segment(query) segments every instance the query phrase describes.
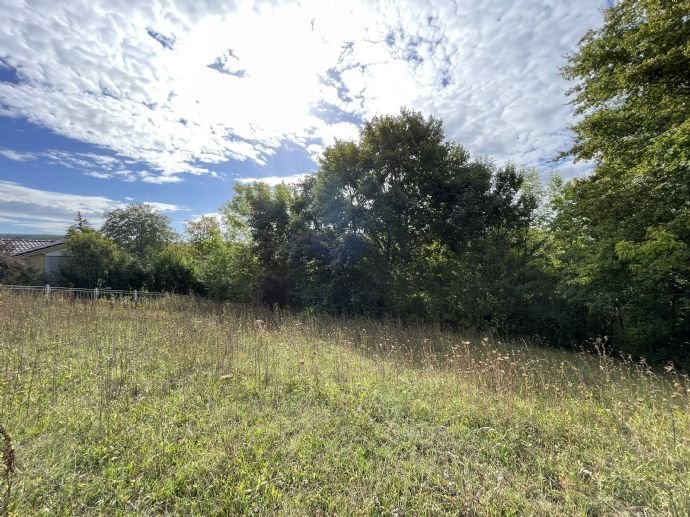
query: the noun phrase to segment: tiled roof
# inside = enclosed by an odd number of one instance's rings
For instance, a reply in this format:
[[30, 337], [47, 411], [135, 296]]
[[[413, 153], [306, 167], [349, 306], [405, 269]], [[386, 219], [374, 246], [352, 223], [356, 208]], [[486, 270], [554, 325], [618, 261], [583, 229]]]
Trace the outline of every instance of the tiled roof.
[[65, 241], [59, 240], [46, 240], [24, 239], [0, 239], [0, 251], [8, 250], [10, 254], [17, 254], [35, 250], [60, 244]]

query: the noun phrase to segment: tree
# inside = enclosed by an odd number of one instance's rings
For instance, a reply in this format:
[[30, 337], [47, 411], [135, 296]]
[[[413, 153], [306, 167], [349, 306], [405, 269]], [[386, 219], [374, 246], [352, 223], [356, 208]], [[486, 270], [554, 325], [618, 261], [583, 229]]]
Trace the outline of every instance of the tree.
[[14, 284], [21, 285], [30, 285], [38, 283], [43, 283], [45, 279], [43, 274], [39, 271], [30, 267], [25, 261], [12, 255], [11, 250], [4, 241], [0, 240], [0, 284], [5, 284], [10, 285]]
[[426, 119], [419, 113], [404, 109], [398, 116], [375, 117], [363, 125], [359, 142], [337, 142], [324, 152], [316, 179], [315, 190], [316, 210], [324, 223], [339, 233], [365, 234], [391, 265], [409, 258], [411, 252], [429, 236], [430, 221], [434, 208], [438, 206], [434, 196], [448, 171], [447, 163], [450, 147], [445, 141], [441, 122], [433, 118]]
[[131, 204], [126, 207], [115, 209], [104, 214], [105, 221], [101, 230], [104, 235], [116, 243], [124, 250], [140, 258], [144, 257], [148, 254], [154, 253], [175, 240], [176, 235], [170, 224], [170, 219], [147, 204]]
[[70, 226], [68, 230], [71, 229], [77, 231], [85, 231], [93, 229], [93, 228], [89, 221], [85, 217], [84, 218], [79, 210], [74, 218], [74, 223]]
[[256, 300], [256, 293], [257, 279], [260, 273], [260, 266], [250, 244], [241, 242], [227, 242], [220, 240], [215, 240], [206, 248], [206, 254], [198, 260], [198, 277], [210, 297], [242, 303], [250, 303]]
[[235, 185], [235, 193], [232, 200], [221, 209], [225, 217], [228, 226], [238, 231], [243, 226], [247, 227], [251, 236], [251, 245], [262, 271], [257, 280], [257, 294], [260, 301], [269, 305], [277, 304], [283, 306], [290, 302], [291, 291], [287, 264], [290, 217], [290, 207], [292, 200], [292, 192], [285, 184], [271, 188], [265, 183], [258, 182], [248, 185]]
[[575, 145], [566, 153], [581, 159], [594, 159], [600, 165], [606, 166], [605, 173], [612, 174], [614, 169], [623, 174], [648, 173], [660, 169], [670, 172], [684, 167], [690, 160], [690, 105], [687, 101], [690, 88], [690, 54], [686, 48], [690, 37], [690, 0], [622, 0], [604, 11], [604, 26], [588, 32], [580, 42], [578, 50], [569, 56], [562, 73], [566, 79], [578, 81], [570, 91], [577, 114], [584, 117], [572, 127], [576, 136]]
[[194, 220], [185, 221], [185, 233], [195, 253], [199, 256], [204, 256], [213, 248], [216, 242], [222, 240], [222, 230], [218, 219], [214, 217], [204, 215], [198, 219]]
[[[221, 209], [227, 219], [222, 227], [217, 217], [205, 216], [185, 223], [185, 229], [195, 262], [194, 269], [197, 281], [195, 288], [213, 298], [244, 303], [254, 302], [255, 298], [259, 266], [251, 244], [244, 238], [238, 236], [247, 231], [244, 217], [232, 207], [230, 203]], [[232, 225], [230, 232], [223, 232], [229, 220]], [[224, 236], [229, 236], [235, 240], [225, 240]], [[241, 213], [246, 213], [244, 208]]]
[[64, 282], [72, 286], [83, 288], [103, 287], [108, 285], [112, 271], [119, 260], [119, 251], [116, 244], [98, 232], [86, 229], [82, 231], [70, 229], [65, 240], [68, 252], [68, 258], [62, 266], [60, 273]]
[[587, 33], [563, 70], [564, 77], [577, 82], [570, 92], [580, 120], [572, 126], [575, 136], [574, 145], [563, 155], [595, 162], [594, 171], [588, 178], [575, 181], [566, 188], [554, 228], [563, 243], [564, 282], [561, 289], [565, 296], [584, 308], [585, 326], [593, 322], [598, 331], [610, 335], [623, 351], [660, 358], [685, 356], [690, 332], [690, 301], [688, 269], [682, 259], [690, 241], [690, 56], [687, 49], [690, 38], [690, 2], [686, 0], [622, 0], [605, 11], [603, 26]]
[[191, 292], [197, 292], [201, 289], [195, 271], [192, 251], [188, 244], [169, 244], [157, 252], [151, 259], [152, 278], [151, 288], [157, 291], [173, 292], [180, 294], [188, 294]]
[[[430, 284], [448, 282], [440, 273], [448, 268], [438, 268], [439, 276], [426, 274], [425, 268], [440, 257], [451, 256], [453, 260], [441, 262], [451, 264], [460, 256], [474, 266], [483, 259], [476, 254], [479, 249], [499, 250], [491, 257], [506, 258], [516, 241], [515, 232], [524, 232], [529, 226], [537, 201], [523, 189], [525, 174], [512, 165], [497, 167], [489, 160], [472, 160], [465, 148], [446, 140], [441, 121], [403, 108], [399, 115], [376, 117], [364, 125], [358, 142], [337, 142], [325, 151], [313, 187], [313, 213], [317, 232], [328, 235], [333, 247], [331, 254], [332, 291], [336, 308], [349, 311], [408, 313], [451, 314], [457, 323], [458, 310], [432, 308], [442, 301], [433, 298], [445, 287]], [[498, 274], [498, 263], [486, 269], [485, 278]], [[469, 272], [462, 280], [469, 282], [479, 278]]]

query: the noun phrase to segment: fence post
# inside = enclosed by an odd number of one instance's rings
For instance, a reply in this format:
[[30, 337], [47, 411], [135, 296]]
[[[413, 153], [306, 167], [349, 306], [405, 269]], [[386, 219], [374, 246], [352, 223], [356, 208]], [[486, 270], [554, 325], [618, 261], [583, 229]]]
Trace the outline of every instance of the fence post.
[[50, 286], [51, 285], [47, 284], [45, 286], [45, 295], [47, 298], [50, 294]]
[[98, 299], [99, 291], [97, 287], [95, 288], [94, 289], [94, 298], [97, 302]]
[[135, 289], [133, 293], [133, 299], [135, 303], [138, 301], [138, 293], [136, 289]]

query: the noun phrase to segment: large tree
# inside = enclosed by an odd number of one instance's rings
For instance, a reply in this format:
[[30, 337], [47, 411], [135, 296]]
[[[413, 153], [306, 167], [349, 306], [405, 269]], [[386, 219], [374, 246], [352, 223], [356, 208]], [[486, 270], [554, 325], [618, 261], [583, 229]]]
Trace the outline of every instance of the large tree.
[[[535, 206], [534, 200], [523, 191], [524, 173], [511, 165], [496, 167], [491, 161], [472, 159], [464, 148], [446, 139], [441, 121], [404, 108], [398, 115], [375, 117], [363, 125], [358, 142], [337, 142], [325, 151], [313, 187], [313, 210], [322, 232], [332, 232], [334, 245], [331, 267], [334, 274], [334, 296], [341, 301], [337, 305], [354, 310], [368, 300], [385, 310], [399, 313], [425, 311], [420, 307], [436, 304], [429, 301], [444, 290], [430, 283], [449, 283], [441, 272], [432, 278], [427, 269], [430, 262], [439, 263], [440, 257], [466, 255], [465, 259], [476, 264], [478, 249], [510, 246], [508, 236], [519, 227], [526, 229]], [[485, 275], [498, 274], [496, 268], [486, 268]], [[454, 317], [461, 311], [455, 304]]]
[[[411, 316], [439, 320], [446, 324], [525, 332], [542, 331], [534, 325], [534, 312], [523, 308], [543, 306], [550, 284], [541, 281], [539, 264], [534, 261], [541, 243], [529, 235], [537, 203], [526, 174], [511, 164], [499, 167], [487, 159], [472, 159], [466, 149], [446, 139], [441, 121], [404, 108], [396, 115], [376, 117], [364, 124], [358, 141], [338, 141], [324, 152], [318, 172], [295, 186], [256, 184], [236, 186], [233, 200], [222, 209], [227, 227], [246, 237], [257, 261], [256, 294], [263, 303], [293, 304], [301, 308], [381, 315]], [[222, 276], [231, 277], [231, 271], [219, 266], [233, 261], [203, 261], [211, 267], [208, 272], [223, 270]]]
[[[261, 270], [257, 280], [257, 294], [259, 301], [271, 305], [277, 304], [283, 306], [290, 302], [290, 283], [288, 273], [288, 251], [290, 219], [290, 208], [292, 201], [292, 192], [290, 188], [282, 184], [272, 188], [265, 183], [258, 182], [247, 185], [239, 184], [235, 186], [235, 193], [232, 200], [220, 209], [233, 236], [250, 234], [251, 240], [251, 247], [256, 257]], [[219, 263], [226, 259], [235, 260], [243, 256], [239, 252], [242, 248], [236, 246], [228, 249]], [[234, 244], [241, 245], [243, 238]]]
[[576, 136], [575, 145], [567, 152], [578, 158], [595, 160], [600, 164], [628, 175], [654, 172], [660, 169], [669, 172], [687, 167], [690, 157], [690, 47], [690, 0], [621, 0], [605, 11], [603, 27], [589, 31], [580, 42], [578, 50], [569, 56], [563, 71], [564, 77], [577, 82], [570, 92], [581, 120], [572, 126]]
[[197, 219], [191, 220], [185, 222], [185, 234], [194, 251], [197, 256], [203, 256], [208, 253], [215, 243], [222, 240], [223, 233], [218, 218], [211, 216], [204, 215]]
[[104, 235], [119, 245], [122, 249], [139, 257], [143, 257], [149, 254], [160, 250], [167, 244], [175, 240], [176, 234], [170, 224], [170, 219], [148, 204], [131, 204], [105, 213], [105, 221], [101, 230]]
[[690, 236], [690, 3], [686, 0], [623, 0], [604, 11], [604, 25], [587, 33], [563, 70], [564, 76], [576, 82], [570, 93], [579, 119], [572, 127], [575, 134], [574, 144], [564, 155], [594, 162], [592, 175], [568, 185], [556, 224], [563, 243], [566, 280], [562, 287], [564, 294], [584, 307], [585, 325], [593, 322], [600, 332], [610, 332], [623, 350], [654, 357], [680, 356], [690, 334], [690, 280], [688, 267]]

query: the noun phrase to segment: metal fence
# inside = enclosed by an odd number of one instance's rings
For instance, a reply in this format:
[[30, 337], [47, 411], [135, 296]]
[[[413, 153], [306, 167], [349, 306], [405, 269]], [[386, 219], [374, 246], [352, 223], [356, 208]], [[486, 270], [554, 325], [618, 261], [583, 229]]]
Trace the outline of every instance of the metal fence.
[[92, 289], [80, 288], [55, 287], [50, 285], [38, 286], [5, 285], [0, 284], [0, 290], [4, 290], [22, 293], [37, 295], [52, 296], [64, 298], [86, 299], [97, 300], [103, 298], [128, 298], [134, 301], [138, 301], [139, 299], [152, 298], [168, 296], [168, 293], [154, 292], [133, 290], [133, 291], [124, 290], [102, 289], [96, 288]]

